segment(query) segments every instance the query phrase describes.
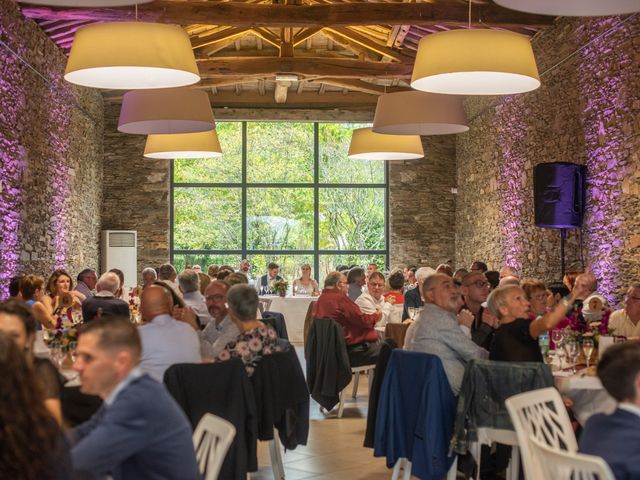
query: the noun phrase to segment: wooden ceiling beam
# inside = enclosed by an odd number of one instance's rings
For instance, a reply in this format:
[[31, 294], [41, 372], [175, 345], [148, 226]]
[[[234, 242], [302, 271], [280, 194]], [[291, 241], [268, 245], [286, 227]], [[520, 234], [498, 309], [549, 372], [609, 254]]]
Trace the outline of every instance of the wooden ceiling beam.
[[394, 47], [398, 48], [403, 46], [404, 40], [409, 31], [411, 27], [410, 25], [397, 25], [392, 28], [389, 34], [387, 41], [387, 47]]
[[263, 40], [280, 49], [282, 43], [280, 37], [275, 34], [266, 28], [258, 27], [252, 27], [251, 30], [253, 34], [254, 34]]
[[311, 75], [321, 75], [329, 77], [354, 78], [373, 77], [392, 78], [396, 77], [403, 78], [410, 78], [414, 65], [410, 63], [393, 63], [371, 62], [348, 59], [320, 58], [251, 58], [247, 57], [234, 59], [224, 58], [218, 58], [198, 61], [199, 69], [202, 78], [208, 78], [232, 75], [241, 76], [269, 76], [278, 73], [293, 73], [304, 76]]
[[251, 30], [247, 27], [229, 27], [231, 28], [226, 28], [213, 34], [198, 38], [192, 39], [192, 48], [196, 49], [211, 45], [228, 40], [230, 40], [242, 35]]
[[304, 42], [312, 37], [321, 31], [323, 29], [320, 27], [307, 27], [309, 28], [304, 28], [297, 32], [294, 36], [292, 40], [294, 47]]
[[344, 47], [358, 56], [361, 61], [366, 59], [374, 61], [380, 61], [381, 55], [366, 48], [352, 41], [329, 30], [323, 30], [322, 33], [331, 42], [336, 43]]
[[[367, 2], [307, 5], [282, 5], [233, 2], [211, 2], [200, 0], [175, 1], [158, 0], [138, 6], [138, 20], [182, 25], [205, 24], [241, 27], [307, 27], [328, 26], [430, 24], [436, 23], [461, 26], [467, 24], [468, 14], [467, 6], [460, 2], [442, 1], [435, 3], [371, 3]], [[33, 5], [22, 5], [22, 12], [26, 17], [48, 20], [134, 21], [135, 17], [134, 9], [126, 7], [114, 8], [64, 8]], [[552, 24], [554, 17], [521, 13], [488, 3], [477, 9], [484, 25], [504, 27], [523, 26], [542, 27]]]
[[355, 79], [335, 78], [320, 77], [309, 82], [316, 83], [323, 83], [338, 87], [342, 87], [350, 90], [373, 95], [381, 95], [385, 93], [390, 93], [395, 92], [412, 90], [409, 88], [400, 88], [398, 87], [390, 88]]
[[346, 27], [326, 27], [323, 31], [330, 31], [365, 48], [383, 56], [385, 56], [398, 61], [411, 61], [412, 58], [404, 55], [390, 48], [380, 44], [373, 40], [353, 30]]

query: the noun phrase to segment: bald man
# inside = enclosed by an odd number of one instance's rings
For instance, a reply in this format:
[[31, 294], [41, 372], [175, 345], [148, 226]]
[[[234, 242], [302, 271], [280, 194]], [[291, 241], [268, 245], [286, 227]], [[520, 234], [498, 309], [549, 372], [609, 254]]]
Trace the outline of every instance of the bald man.
[[145, 324], [139, 329], [142, 345], [142, 353], [140, 365], [143, 371], [147, 372], [158, 381], [162, 383], [164, 373], [169, 366], [178, 363], [200, 363], [200, 346], [197, 334], [188, 324], [176, 320], [171, 316], [172, 300], [168, 291], [160, 286], [151, 285], [143, 290], [141, 297], [141, 315]]

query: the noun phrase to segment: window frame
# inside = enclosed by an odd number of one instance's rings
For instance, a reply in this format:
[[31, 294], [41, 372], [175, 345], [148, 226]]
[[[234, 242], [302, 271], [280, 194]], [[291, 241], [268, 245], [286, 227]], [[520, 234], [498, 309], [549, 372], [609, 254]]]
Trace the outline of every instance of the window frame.
[[[169, 239], [170, 247], [170, 262], [174, 263], [174, 255], [238, 255], [242, 258], [249, 258], [253, 255], [312, 255], [314, 276], [316, 280], [320, 278], [320, 255], [383, 255], [385, 259], [384, 269], [388, 269], [389, 259], [389, 167], [388, 162], [384, 162], [384, 183], [320, 183], [320, 159], [319, 128], [320, 122], [298, 122], [302, 123], [313, 123], [313, 181], [306, 183], [288, 183], [284, 182], [274, 183], [247, 182], [247, 121], [242, 121], [242, 140], [241, 181], [216, 183], [210, 182], [196, 182], [176, 183], [174, 177], [175, 161], [171, 159], [170, 178], [169, 215], [170, 225]], [[183, 188], [241, 188], [241, 249], [236, 249], [183, 250], [174, 248], [175, 209], [174, 196], [176, 187]], [[247, 248], [247, 191], [251, 188], [304, 188], [313, 190], [313, 201], [314, 205], [313, 220], [313, 249], [303, 250], [288, 249], [284, 250], [259, 250]], [[372, 250], [328, 250], [319, 248], [319, 219], [320, 209], [319, 200], [321, 188], [349, 189], [360, 188], [382, 189], [384, 193], [384, 249]], [[321, 122], [325, 123], [353, 123], [351, 122]]]

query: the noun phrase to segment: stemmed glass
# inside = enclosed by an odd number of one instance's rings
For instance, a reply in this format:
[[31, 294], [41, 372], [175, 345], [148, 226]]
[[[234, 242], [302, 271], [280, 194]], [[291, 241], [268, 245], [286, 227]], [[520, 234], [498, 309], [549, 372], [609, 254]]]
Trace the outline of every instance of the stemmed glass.
[[569, 340], [564, 342], [564, 347], [567, 357], [571, 360], [572, 364], [572, 373], [576, 374], [576, 361], [579, 354], [579, 349], [578, 342], [574, 340]]
[[417, 309], [416, 307], [407, 307], [408, 314], [410, 319], [411, 319], [413, 322], [415, 317]]
[[593, 339], [585, 338], [582, 342], [582, 348], [585, 356], [586, 366], [588, 370], [589, 366], [590, 358], [593, 352], [594, 348], [594, 343]]
[[552, 339], [554, 343], [555, 354], [558, 358], [560, 362], [560, 370], [562, 370], [563, 364], [564, 352], [563, 347], [564, 335], [564, 331], [560, 329], [552, 330]]

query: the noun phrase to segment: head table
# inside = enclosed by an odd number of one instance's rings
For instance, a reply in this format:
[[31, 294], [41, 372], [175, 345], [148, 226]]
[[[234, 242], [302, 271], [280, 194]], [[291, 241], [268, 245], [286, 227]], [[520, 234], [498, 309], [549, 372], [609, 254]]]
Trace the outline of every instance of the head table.
[[281, 297], [277, 295], [260, 295], [260, 300], [267, 301], [272, 301], [267, 310], [274, 312], [281, 313], [284, 317], [289, 337], [289, 341], [293, 343], [302, 344], [304, 340], [303, 336], [304, 328], [304, 323], [307, 311], [311, 303], [316, 301], [318, 297], [306, 296], [300, 296], [302, 295]]

